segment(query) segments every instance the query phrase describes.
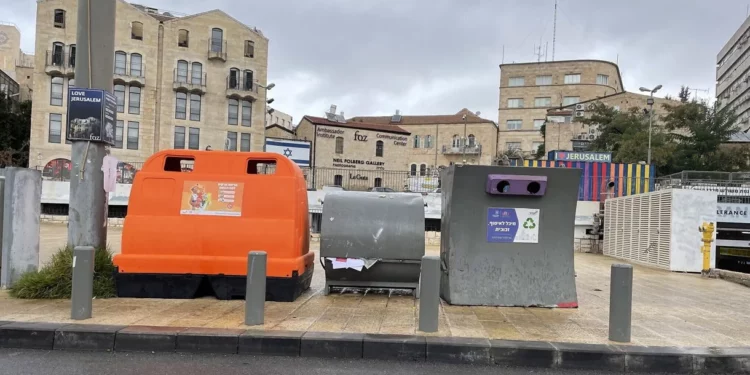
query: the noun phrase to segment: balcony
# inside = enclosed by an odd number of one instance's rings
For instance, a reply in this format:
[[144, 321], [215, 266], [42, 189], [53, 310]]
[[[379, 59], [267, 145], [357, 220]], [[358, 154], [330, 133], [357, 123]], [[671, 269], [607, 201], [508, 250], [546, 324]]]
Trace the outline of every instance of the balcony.
[[462, 154], [471, 155], [481, 155], [481, 145], [475, 144], [476, 145], [459, 146], [453, 147], [455, 146], [445, 146], [447, 145], [442, 146], [442, 154], [447, 155], [464, 155]]
[[253, 101], [259, 99], [258, 90], [259, 86], [248, 80], [242, 80], [229, 74], [226, 79], [226, 94], [227, 98], [242, 100], [249, 100]]
[[173, 74], [173, 90], [176, 91], [184, 92], [202, 95], [206, 93], [207, 89], [207, 73], [192, 74], [192, 72], [184, 71], [178, 72], [178, 69], [174, 69]]
[[226, 63], [227, 57], [227, 41], [225, 40], [215, 39], [209, 38], [207, 48], [208, 46], [208, 60], [218, 60]]
[[115, 83], [140, 86], [145, 86], [145, 64], [129, 64], [123, 67], [121, 66], [115, 66], [114, 71], [114, 79]]
[[45, 72], [51, 76], [73, 76], [75, 71], [75, 54], [63, 53], [65, 52], [54, 50], [47, 50], [45, 57]]

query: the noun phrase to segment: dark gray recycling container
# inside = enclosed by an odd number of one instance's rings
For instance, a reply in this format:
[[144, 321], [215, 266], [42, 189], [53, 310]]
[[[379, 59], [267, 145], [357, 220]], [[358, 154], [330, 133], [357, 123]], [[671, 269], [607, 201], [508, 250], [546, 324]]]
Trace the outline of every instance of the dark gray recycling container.
[[442, 178], [441, 288], [441, 297], [449, 303], [458, 305], [577, 307], [574, 264], [574, 224], [581, 170], [577, 169], [454, 165], [444, 170]]
[[[324, 292], [328, 293], [331, 287], [391, 288], [416, 290], [419, 284], [420, 266], [421, 259], [424, 254], [424, 201], [421, 194], [409, 193], [388, 193], [337, 191], [328, 193], [324, 198], [322, 215], [320, 257], [326, 276], [326, 284]], [[329, 258], [362, 258], [377, 261], [370, 267], [359, 271], [351, 269], [333, 269]]]

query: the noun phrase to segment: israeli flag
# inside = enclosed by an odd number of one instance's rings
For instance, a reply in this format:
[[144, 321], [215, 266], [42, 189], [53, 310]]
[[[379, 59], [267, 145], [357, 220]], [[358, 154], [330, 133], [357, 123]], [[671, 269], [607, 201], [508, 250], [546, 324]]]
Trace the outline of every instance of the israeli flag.
[[301, 141], [281, 139], [266, 138], [265, 147], [265, 151], [276, 153], [283, 155], [295, 162], [300, 167], [310, 167], [311, 144], [307, 141]]

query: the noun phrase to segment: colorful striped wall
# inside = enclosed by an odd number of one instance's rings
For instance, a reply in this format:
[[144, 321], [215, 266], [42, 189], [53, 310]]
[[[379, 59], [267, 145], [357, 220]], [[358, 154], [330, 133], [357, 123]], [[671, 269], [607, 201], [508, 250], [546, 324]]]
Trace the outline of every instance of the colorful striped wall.
[[654, 191], [654, 184], [655, 170], [652, 166], [643, 164], [632, 164], [589, 162], [556, 161], [544, 160], [523, 160], [522, 164], [518, 161], [510, 161], [516, 166], [550, 168], [579, 168], [583, 170], [579, 187], [579, 201], [599, 201], [603, 198], [601, 193], [606, 191], [605, 186], [609, 181], [613, 181], [615, 185], [611, 197], [618, 197]]

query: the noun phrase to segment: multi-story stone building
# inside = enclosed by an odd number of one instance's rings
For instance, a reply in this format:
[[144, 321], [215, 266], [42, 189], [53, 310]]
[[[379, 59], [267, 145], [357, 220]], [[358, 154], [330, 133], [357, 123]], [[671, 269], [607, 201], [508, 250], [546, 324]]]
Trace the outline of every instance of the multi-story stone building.
[[273, 125], [278, 125], [285, 128], [289, 130], [293, 130], [294, 128], [293, 117], [290, 115], [279, 111], [274, 108], [269, 107], [267, 111], [265, 123], [266, 127]]
[[[117, 99], [116, 143], [111, 153], [121, 161], [142, 162], [156, 151], [173, 148], [254, 151], [264, 149], [264, 104], [266, 93], [268, 39], [257, 29], [247, 26], [220, 10], [184, 16], [117, 0], [114, 68], [112, 73], [113, 93]], [[30, 162], [31, 167], [66, 162], [70, 155], [70, 146], [65, 139], [67, 103], [67, 89], [75, 84], [77, 0], [39, 0], [37, 7], [36, 48]]]
[[595, 60], [571, 60], [564, 61], [521, 63], [504, 64], [500, 65], [500, 97], [498, 118], [499, 134], [498, 147], [500, 151], [513, 150], [520, 151], [523, 155], [533, 154], [544, 141], [539, 129], [545, 122], [548, 108], [566, 106], [593, 99], [619, 93], [624, 91], [622, 80], [618, 66], [611, 62]]
[[33, 86], [34, 55], [24, 53], [21, 48], [21, 35], [20, 31], [16, 25], [12, 23], [0, 21], [0, 69], [19, 85], [18, 95], [14, 97], [15, 100], [22, 101], [30, 100]]
[[716, 76], [716, 93], [720, 109], [728, 106], [734, 110], [739, 117], [739, 121], [743, 131], [745, 132], [750, 126], [750, 18], [749, 16], [730, 38], [717, 55]]

